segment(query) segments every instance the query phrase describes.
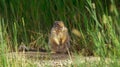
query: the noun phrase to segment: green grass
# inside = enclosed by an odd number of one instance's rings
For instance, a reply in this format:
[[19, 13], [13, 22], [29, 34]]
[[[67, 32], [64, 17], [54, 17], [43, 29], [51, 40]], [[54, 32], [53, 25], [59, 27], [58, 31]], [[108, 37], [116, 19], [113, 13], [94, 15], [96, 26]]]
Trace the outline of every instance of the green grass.
[[[79, 53], [84, 56], [99, 56], [103, 58], [108, 57], [117, 62], [110, 64], [110, 67], [115, 66], [115, 67], [119, 67], [120, 66], [117, 61], [113, 59], [119, 59], [120, 53], [120, 7], [119, 0], [109, 0], [111, 1], [103, 0], [105, 1], [99, 0], [50, 0], [35, 0], [31, 1], [23, 0], [0, 0], [0, 57], [0, 67], [16, 67], [17, 62], [13, 61], [10, 61], [6, 58], [4, 54], [11, 51], [17, 51], [18, 47], [21, 43], [22, 41], [25, 45], [30, 46], [39, 47], [43, 48], [48, 49], [48, 36], [50, 32], [50, 30], [55, 20], [63, 20], [68, 29], [71, 37], [71, 41], [72, 51], [75, 52]], [[77, 34], [72, 30], [76, 30], [80, 33]], [[84, 67], [85, 64], [81, 64], [79, 65]], [[102, 65], [102, 61], [100, 65], [101, 67]], [[92, 65], [95, 67], [98, 65]], [[13, 62], [12, 64], [10, 63]]]

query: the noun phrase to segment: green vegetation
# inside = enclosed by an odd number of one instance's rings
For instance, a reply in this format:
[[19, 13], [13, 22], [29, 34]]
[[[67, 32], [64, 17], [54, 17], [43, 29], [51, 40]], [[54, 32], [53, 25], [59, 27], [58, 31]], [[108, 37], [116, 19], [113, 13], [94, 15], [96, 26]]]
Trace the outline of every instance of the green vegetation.
[[[119, 59], [120, 53], [120, 1], [118, 0], [109, 0], [111, 1], [103, 0], [54, 0], [29, 0], [31, 1], [25, 0], [0, 0], [0, 56], [1, 54], [0, 61], [0, 67], [7, 67], [9, 66], [16, 67], [17, 63], [14, 60], [11, 64], [7, 59], [4, 54], [10, 51], [17, 51], [18, 47], [21, 43], [22, 42], [26, 45], [28, 46], [38, 48], [36, 47], [45, 48], [45, 50], [48, 46], [48, 36], [50, 32], [50, 30], [55, 20], [60, 20], [64, 21], [69, 31], [71, 38], [71, 40], [72, 52], [76, 52], [82, 55], [87, 56], [99, 56], [104, 58], [107, 57], [114, 59], [116, 62], [117, 63], [113, 63], [109, 66], [120, 66], [118, 62], [115, 59]], [[79, 64], [83, 66], [85, 65], [83, 64]], [[26, 65], [29, 67], [29, 64]], [[102, 63], [100, 63], [101, 67]], [[13, 65], [14, 62], [15, 65]]]

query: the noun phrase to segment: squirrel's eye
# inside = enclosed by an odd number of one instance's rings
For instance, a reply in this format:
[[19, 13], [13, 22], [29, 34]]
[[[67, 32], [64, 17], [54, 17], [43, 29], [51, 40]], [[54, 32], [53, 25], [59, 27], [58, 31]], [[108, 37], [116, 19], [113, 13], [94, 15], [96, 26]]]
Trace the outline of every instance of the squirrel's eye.
[[60, 24], [57, 23], [56, 25], [58, 26]]

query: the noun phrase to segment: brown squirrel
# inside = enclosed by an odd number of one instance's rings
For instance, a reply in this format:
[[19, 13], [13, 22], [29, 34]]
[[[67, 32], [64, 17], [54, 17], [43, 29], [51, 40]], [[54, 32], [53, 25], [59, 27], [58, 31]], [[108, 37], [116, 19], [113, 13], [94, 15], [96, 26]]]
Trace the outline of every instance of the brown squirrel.
[[54, 23], [52, 28], [51, 31], [49, 38], [49, 43], [48, 43], [51, 49], [51, 53], [65, 53], [69, 50], [70, 46], [70, 38], [68, 32], [68, 30], [65, 26], [63, 22], [64, 21], [55, 21], [55, 23]]

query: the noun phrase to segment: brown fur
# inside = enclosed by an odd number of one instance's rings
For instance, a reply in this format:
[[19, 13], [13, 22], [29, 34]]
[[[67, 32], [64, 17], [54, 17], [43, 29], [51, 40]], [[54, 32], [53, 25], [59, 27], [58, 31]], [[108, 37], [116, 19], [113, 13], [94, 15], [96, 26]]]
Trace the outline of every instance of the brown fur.
[[51, 30], [51, 33], [49, 37], [49, 44], [51, 48], [52, 53], [60, 52], [61, 53], [66, 53], [70, 46], [70, 41], [69, 43], [70, 39], [68, 32], [68, 29], [65, 27], [63, 22], [61, 21], [55, 21], [55, 22]]

